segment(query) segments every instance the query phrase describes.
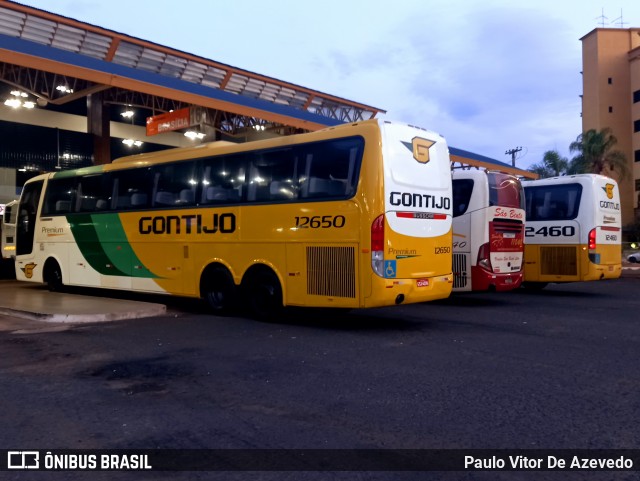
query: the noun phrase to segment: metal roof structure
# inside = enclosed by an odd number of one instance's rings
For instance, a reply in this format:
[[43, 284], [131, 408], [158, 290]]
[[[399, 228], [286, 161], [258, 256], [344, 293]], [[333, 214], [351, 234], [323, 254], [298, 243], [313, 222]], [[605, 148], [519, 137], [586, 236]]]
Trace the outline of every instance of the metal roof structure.
[[[266, 122], [270, 122], [306, 130], [314, 130], [341, 123], [371, 119], [383, 110], [234, 67], [140, 39], [6, 0], [0, 0], [0, 80], [28, 91], [44, 101], [60, 104], [99, 91], [108, 91], [107, 101], [145, 107], [161, 113], [187, 105], [198, 105], [216, 111], [220, 129], [229, 131]], [[66, 84], [73, 93], [65, 93], [54, 89], [61, 84]]]
[[520, 169], [494, 159], [461, 149], [450, 147], [449, 149], [452, 167], [453, 169], [464, 168], [483, 168], [489, 170], [499, 170], [499, 171], [530, 179], [536, 179], [540, 176], [532, 172]]
[[[39, 105], [62, 107], [93, 94], [100, 93], [106, 103], [142, 107], [158, 114], [193, 106], [204, 109], [202, 119], [216, 131], [233, 136], [239, 135], [256, 126], [266, 127], [281, 134], [315, 130], [340, 124], [371, 119], [384, 110], [262, 75], [56, 14], [7, 0], [0, 0], [0, 82], [23, 90], [36, 97]], [[536, 174], [518, 169], [496, 160], [456, 148], [450, 148], [452, 166], [494, 169], [536, 179]]]

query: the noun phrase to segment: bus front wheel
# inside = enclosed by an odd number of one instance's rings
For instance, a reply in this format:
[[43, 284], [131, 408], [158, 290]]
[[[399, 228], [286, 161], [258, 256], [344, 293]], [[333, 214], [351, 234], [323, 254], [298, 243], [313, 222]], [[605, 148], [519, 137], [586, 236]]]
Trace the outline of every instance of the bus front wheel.
[[43, 281], [47, 284], [48, 288], [51, 292], [59, 292], [63, 290], [64, 285], [63, 283], [61, 269], [58, 263], [54, 260], [50, 259], [45, 265], [43, 272]]
[[201, 281], [201, 295], [216, 314], [226, 314], [232, 311], [235, 306], [236, 300], [236, 287], [232, 277], [228, 270], [221, 266], [215, 266], [208, 269], [203, 275]]
[[271, 270], [265, 269], [259, 269], [249, 274], [247, 279], [243, 281], [243, 292], [246, 299], [248, 307], [252, 316], [257, 319], [267, 321], [275, 320], [277, 316], [281, 313], [283, 305], [282, 290], [278, 277]]

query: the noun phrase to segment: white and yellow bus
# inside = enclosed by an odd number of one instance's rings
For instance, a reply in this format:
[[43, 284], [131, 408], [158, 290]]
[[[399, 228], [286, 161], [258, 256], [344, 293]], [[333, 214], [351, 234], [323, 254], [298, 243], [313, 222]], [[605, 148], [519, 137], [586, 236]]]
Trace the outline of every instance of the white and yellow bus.
[[227, 310], [239, 299], [258, 316], [273, 314], [283, 305], [358, 308], [428, 301], [447, 297], [451, 290], [451, 178], [446, 140], [433, 132], [385, 121], [371, 120], [304, 134], [240, 144], [218, 142], [122, 158], [110, 164], [41, 175], [25, 184], [18, 213], [16, 279], [46, 283], [54, 290], [66, 285], [99, 287], [205, 298], [214, 310]]
[[524, 182], [526, 205], [525, 251], [525, 287], [542, 288], [548, 283], [587, 281], [618, 278], [622, 269], [621, 242], [621, 218], [619, 189], [615, 180], [605, 176], [593, 174], [579, 174]]
[[15, 257], [15, 232], [17, 213], [17, 207], [18, 201], [14, 200], [6, 204], [4, 209], [0, 231], [0, 251], [1, 249], [3, 259], [11, 259]]
[[453, 256], [454, 292], [465, 291], [484, 291], [488, 290], [505, 291], [520, 287], [523, 278], [524, 226], [525, 215], [524, 206], [524, 193], [521, 182], [515, 176], [500, 172], [472, 169], [474, 170], [454, 170], [452, 174], [453, 183]]

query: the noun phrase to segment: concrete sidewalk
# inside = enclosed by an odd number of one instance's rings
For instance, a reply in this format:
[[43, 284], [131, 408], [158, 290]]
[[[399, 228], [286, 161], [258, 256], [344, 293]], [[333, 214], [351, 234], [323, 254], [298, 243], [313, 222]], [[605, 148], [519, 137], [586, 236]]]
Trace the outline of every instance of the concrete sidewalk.
[[49, 292], [46, 286], [42, 285], [8, 280], [2, 280], [0, 284], [0, 315], [57, 323], [80, 323], [99, 322], [148, 317], [166, 314], [166, 306], [161, 304], [86, 295], [75, 293]]

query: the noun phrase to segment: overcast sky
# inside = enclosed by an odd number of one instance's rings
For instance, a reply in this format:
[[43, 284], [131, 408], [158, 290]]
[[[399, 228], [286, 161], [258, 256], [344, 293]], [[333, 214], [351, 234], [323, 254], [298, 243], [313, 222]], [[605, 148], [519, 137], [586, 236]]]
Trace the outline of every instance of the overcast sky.
[[294, 0], [108, 0], [23, 0], [22, 3], [238, 67], [386, 110], [385, 118], [422, 126], [445, 135], [450, 145], [509, 163], [511, 158], [504, 154], [508, 148], [523, 147], [516, 165], [524, 169], [541, 160], [544, 151], [555, 149], [568, 158], [568, 146], [581, 131], [581, 37], [603, 23], [608, 27], [640, 27], [640, 0], [547, 0], [525, 1], [497, 0], [324, 0], [315, 2]]

